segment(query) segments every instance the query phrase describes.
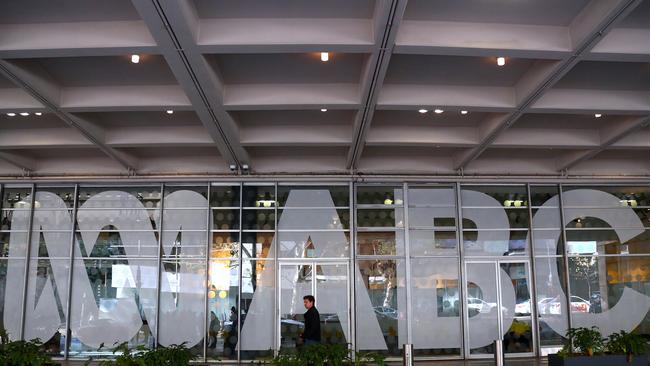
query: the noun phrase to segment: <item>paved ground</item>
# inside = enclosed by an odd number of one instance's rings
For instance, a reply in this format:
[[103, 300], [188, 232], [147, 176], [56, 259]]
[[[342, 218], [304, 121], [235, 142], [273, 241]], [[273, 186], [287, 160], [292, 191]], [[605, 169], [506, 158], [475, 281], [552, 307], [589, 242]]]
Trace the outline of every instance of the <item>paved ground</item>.
[[[460, 361], [423, 361], [415, 362], [415, 366], [491, 366], [495, 363], [491, 360], [479, 361], [458, 360]], [[547, 366], [546, 359], [520, 359], [518, 360], [506, 360], [506, 366]], [[84, 363], [80, 361], [75, 361], [61, 362], [65, 366], [82, 366]], [[401, 365], [401, 363], [391, 363], [391, 365]], [[96, 365], [95, 363], [90, 365]]]

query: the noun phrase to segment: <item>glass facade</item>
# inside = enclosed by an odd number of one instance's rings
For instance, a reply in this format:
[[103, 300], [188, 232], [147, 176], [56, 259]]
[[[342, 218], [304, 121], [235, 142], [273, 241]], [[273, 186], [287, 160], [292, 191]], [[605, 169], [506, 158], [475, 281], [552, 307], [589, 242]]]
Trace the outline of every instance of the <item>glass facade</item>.
[[422, 183], [331, 183], [221, 182], [114, 185], [66, 184], [1, 184], [0, 225], [0, 323], [12, 339], [42, 339], [47, 354], [62, 358], [110, 357], [112, 345], [124, 342], [149, 348], [184, 343], [201, 359], [225, 361], [265, 359], [282, 349], [297, 348], [304, 325], [302, 296], [313, 294], [321, 316], [323, 342], [349, 344], [352, 349], [399, 357], [404, 343], [412, 343], [418, 359], [491, 357], [493, 339], [502, 339], [508, 357], [539, 355], [562, 346], [567, 327], [597, 325], [605, 336], [622, 329], [650, 336], [650, 186], [609, 185]]

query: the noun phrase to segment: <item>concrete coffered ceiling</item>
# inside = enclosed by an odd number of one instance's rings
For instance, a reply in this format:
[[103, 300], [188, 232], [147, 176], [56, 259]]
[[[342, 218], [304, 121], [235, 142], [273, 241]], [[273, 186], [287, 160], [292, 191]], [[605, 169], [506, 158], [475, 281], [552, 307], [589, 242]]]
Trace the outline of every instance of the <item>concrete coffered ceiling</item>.
[[[326, 0], [23, 0], [0, 2], [0, 177], [208, 175], [231, 174], [230, 165], [247, 174], [375, 174], [571, 176], [650, 175], [650, 0]], [[329, 62], [320, 61], [320, 52], [329, 52]], [[497, 56], [506, 58], [504, 66], [497, 66]], [[132, 54], [140, 55], [139, 63], [131, 63]]]

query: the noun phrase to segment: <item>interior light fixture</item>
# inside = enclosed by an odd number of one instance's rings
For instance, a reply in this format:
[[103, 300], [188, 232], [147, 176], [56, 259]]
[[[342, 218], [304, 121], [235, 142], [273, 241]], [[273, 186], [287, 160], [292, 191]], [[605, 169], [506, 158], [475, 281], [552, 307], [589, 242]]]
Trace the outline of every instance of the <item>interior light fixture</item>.
[[16, 113], [10, 112], [6, 114], [8, 115], [6, 116], [12, 117], [16, 116]]
[[468, 113], [468, 111], [466, 110], [462, 110], [459, 112], [463, 115], [467, 115]]
[[41, 116], [42, 114], [42, 112], [35, 112], [34, 114], [37, 116]]
[[595, 119], [596, 118], [599, 118], [603, 116], [601, 115], [603, 114], [598, 113], [594, 114]]
[[320, 55], [321, 61], [326, 62], [329, 60], [329, 53], [327, 52], [321, 52]]
[[172, 110], [166, 110], [166, 113], [168, 114], [172, 114], [175, 112]]
[[497, 57], [497, 65], [500, 66], [504, 66], [506, 62], [505, 57]]
[[323, 108], [319, 110], [322, 112], [327, 112], [327, 109]]
[[131, 62], [135, 64], [139, 63], [140, 59], [140, 56], [137, 54], [132, 54], [131, 57]]
[[435, 108], [434, 113], [439, 114], [441, 114], [445, 111], [441, 109], [436, 109]]
[[426, 109], [419, 109], [418, 112], [422, 114], [424, 114], [428, 112], [428, 110]]
[[20, 115], [23, 116], [29, 116], [29, 113], [27, 112], [21, 112]]

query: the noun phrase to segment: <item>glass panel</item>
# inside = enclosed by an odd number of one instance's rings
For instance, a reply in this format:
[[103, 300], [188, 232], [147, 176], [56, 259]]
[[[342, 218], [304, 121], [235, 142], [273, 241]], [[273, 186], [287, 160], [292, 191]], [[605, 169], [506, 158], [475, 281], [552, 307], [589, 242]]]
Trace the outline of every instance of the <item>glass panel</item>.
[[578, 187], [564, 186], [564, 195], [565, 203], [564, 207], [650, 207], [650, 187], [646, 186], [594, 186]]
[[498, 305], [496, 281], [497, 275], [495, 263], [467, 263], [467, 297], [466, 302], [468, 317], [468, 326], [469, 346], [471, 354], [493, 354], [492, 342], [496, 339], [500, 339], [498, 324], [498, 317], [499, 313], [496, 309]]
[[307, 232], [302, 231], [298, 232], [282, 232], [278, 233], [280, 253], [280, 257], [301, 258], [340, 258], [349, 256], [349, 233], [341, 231], [309, 231]]
[[535, 258], [535, 271], [537, 291], [537, 308], [539, 320], [539, 334], [541, 346], [562, 346], [564, 343], [564, 331], [568, 325], [568, 320], [564, 285], [565, 281], [565, 274], [563, 260], [561, 257]]
[[243, 195], [243, 207], [260, 207], [271, 208], [276, 206], [275, 193], [275, 188], [273, 185], [267, 186], [253, 186], [245, 185]]
[[435, 228], [433, 227], [442, 228], [440, 227], [448, 228], [456, 228], [456, 223], [454, 208], [444, 209], [445, 212], [441, 212], [444, 208], [409, 208], [409, 228]]
[[276, 327], [274, 323], [275, 295], [275, 279], [274, 262], [266, 260], [244, 260], [242, 264], [242, 292], [241, 307], [242, 311], [241, 320], [242, 327], [241, 338], [241, 360], [247, 360], [262, 359], [273, 355], [272, 349], [276, 348], [273, 343]]
[[358, 350], [371, 350], [394, 356], [401, 356], [401, 345], [406, 342], [406, 304], [405, 281], [405, 269], [403, 260], [360, 260], [358, 264], [358, 270], [356, 278], [356, 331], [357, 337], [356, 344]]
[[348, 264], [316, 264], [316, 271], [315, 275], [316, 283], [316, 304], [320, 314], [321, 342], [329, 344], [337, 343], [340, 344], [347, 344], [352, 342], [348, 333], [349, 329], [349, 315], [350, 307], [348, 301]]
[[[558, 200], [557, 196], [559, 191], [557, 185], [550, 186], [530, 186], [532, 206], [535, 207], [543, 206], [548, 207], [559, 207]], [[554, 198], [554, 200], [550, 200]]]
[[[117, 186], [97, 187], [79, 187], [78, 204], [80, 208], [145, 208], [150, 209], [159, 207], [161, 198], [160, 185], [154, 186], [126, 187]], [[139, 206], [136, 202], [140, 202]]]
[[242, 257], [247, 258], [273, 258], [274, 256], [273, 250], [274, 236], [274, 232], [244, 232], [242, 235]]
[[401, 187], [371, 186], [357, 186], [357, 205], [384, 205], [388, 206], [393, 205], [403, 205], [403, 190]]
[[130, 349], [139, 346], [150, 348], [154, 345], [156, 310], [157, 264], [155, 260], [130, 259], [114, 260], [97, 260], [75, 259], [74, 264], [71, 311], [71, 328], [72, 336], [70, 348], [70, 357], [86, 357], [90, 355], [112, 356], [112, 347], [123, 342], [128, 342]]
[[31, 199], [29, 197], [31, 194], [31, 187], [21, 187], [11, 188], [5, 186], [3, 192], [2, 209], [26, 209], [30, 207], [30, 203]]
[[238, 319], [239, 315], [238, 304], [239, 278], [238, 263], [235, 261], [216, 261], [212, 260], [210, 266], [208, 284], [208, 315], [207, 320], [208, 338], [208, 358], [213, 357], [217, 357], [223, 360], [237, 360], [237, 346], [239, 339]]
[[[239, 220], [240, 210], [228, 210], [221, 209], [217, 210], [212, 210], [212, 230], [239, 230], [240, 224]], [[253, 211], [247, 211], [246, 215], [247, 223], [249, 219], [251, 222], [255, 220]], [[273, 211], [267, 211], [270, 215], [274, 216]]]
[[410, 249], [410, 253], [412, 256], [425, 255], [458, 255], [457, 246], [456, 231], [445, 231], [423, 230], [410, 230], [409, 233]]
[[621, 228], [625, 229], [650, 227], [650, 209], [630, 208], [568, 208], [564, 210], [568, 229], [569, 228]]
[[421, 356], [460, 355], [461, 341], [460, 304], [458, 274], [458, 258], [420, 258], [411, 260], [412, 312], [412, 332], [415, 354]]
[[302, 315], [305, 310], [303, 306], [303, 296], [314, 294], [313, 279], [314, 281], [313, 265], [280, 265], [280, 321], [280, 348], [286, 350], [296, 350], [299, 345], [303, 345], [301, 336], [304, 330], [304, 318]]
[[[409, 197], [409, 207], [450, 208], [455, 211], [456, 201], [455, 189], [452, 187], [414, 187], [410, 186], [408, 191]], [[456, 215], [450, 215], [453, 217]]]
[[569, 254], [580, 255], [603, 254], [645, 254], [650, 252], [650, 231], [628, 230], [621, 229], [615, 230], [574, 230], [566, 230], [567, 244], [567, 250]]
[[210, 254], [210, 258], [229, 258], [238, 257], [239, 241], [239, 233], [221, 232], [213, 232], [212, 235], [212, 244]]
[[100, 258], [120, 258], [132, 256], [139, 257], [158, 257], [158, 233], [152, 232], [117, 231], [114, 227], [109, 226], [108, 230], [99, 232], [95, 231], [85, 231], [76, 233], [76, 239], [79, 244], [80, 249], [84, 256]]
[[165, 185], [165, 208], [207, 208], [208, 204], [207, 199], [207, 192], [208, 188], [207, 185], [194, 187], [190, 186], [181, 186]]
[[210, 188], [210, 207], [240, 207], [240, 186], [222, 186], [212, 185]]
[[37, 338], [43, 342], [43, 352], [53, 357], [63, 357], [64, 351], [66, 328], [66, 320], [69, 268], [69, 260], [60, 260], [31, 260], [30, 262], [25, 319], [24, 339], [30, 340]]
[[275, 213], [274, 209], [249, 209], [243, 211], [242, 218], [242, 228], [245, 230], [275, 230]]
[[650, 323], [647, 312], [650, 308], [650, 271], [650, 257], [634, 257], [618, 256], [606, 257], [586, 256], [569, 258], [569, 273], [571, 296], [570, 302], [573, 322], [578, 326], [587, 323], [595, 325], [599, 327], [604, 336], [623, 330], [646, 335], [650, 333]]
[[500, 230], [490, 231], [485, 230], [471, 231], [464, 230], [463, 233], [463, 241], [466, 255], [471, 256], [500, 256], [523, 255], [527, 254], [527, 231], [504, 231]]
[[380, 232], [357, 232], [357, 255], [404, 255], [404, 235], [403, 231], [399, 230], [398, 231]]
[[[46, 209], [51, 208], [55, 209], [68, 208], [73, 208], [74, 204], [74, 199], [75, 187], [57, 187], [37, 186], [37, 194], [34, 206], [38, 209]], [[48, 194], [39, 195], [39, 193], [50, 193]]]
[[530, 275], [527, 263], [500, 263], [501, 289], [501, 301], [503, 344], [505, 353], [528, 353], [533, 352], [532, 317], [532, 311], [530, 289]]
[[357, 211], [358, 227], [364, 228], [367, 227], [404, 227], [404, 212], [403, 208], [375, 209], [366, 209], [358, 208]]
[[3, 257], [11, 257], [15, 258], [22, 257], [24, 258], [26, 254], [30, 216], [30, 211], [21, 209], [22, 210], [3, 210], [1, 219], [3, 231], [0, 234], [0, 245], [2, 245], [2, 250], [0, 254]]
[[278, 188], [279, 202], [280, 206], [295, 207], [349, 207], [349, 188], [347, 185], [343, 186], [280, 186]]
[[461, 200], [463, 207], [497, 207], [514, 208], [525, 207], [528, 205], [527, 198], [526, 186], [462, 186], [461, 193]]
[[312, 208], [289, 208], [278, 211], [278, 230], [340, 230], [349, 229], [349, 217], [350, 219], [349, 209], [342, 209], [336, 210], [333, 208], [318, 209]]

